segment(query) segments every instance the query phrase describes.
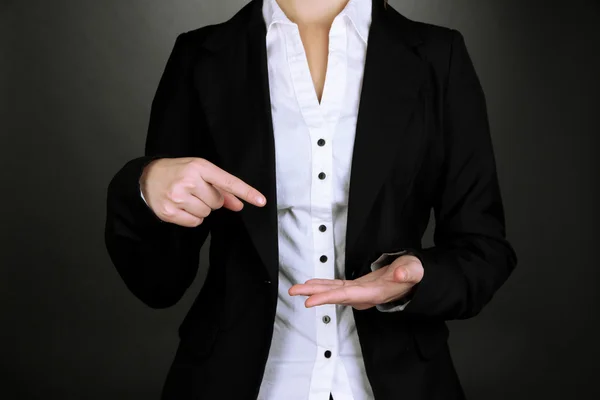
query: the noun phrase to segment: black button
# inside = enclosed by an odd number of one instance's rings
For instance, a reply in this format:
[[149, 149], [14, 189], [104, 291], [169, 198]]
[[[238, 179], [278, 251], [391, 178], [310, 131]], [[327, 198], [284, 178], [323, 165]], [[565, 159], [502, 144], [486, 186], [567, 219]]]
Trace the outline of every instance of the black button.
[[320, 257], [320, 261], [323, 263], [327, 262], [328, 259], [327, 256], [323, 255]]
[[325, 351], [324, 355], [326, 358], [330, 358], [332, 354], [331, 351], [327, 350], [328, 351]]
[[326, 315], [327, 316], [323, 316], [322, 319], [322, 321], [326, 324], [328, 324], [331, 320], [331, 318], [330, 317]]
[[317, 143], [319, 147], [320, 145], [321, 147], [325, 145], [325, 143], [326, 143], [324, 139], [319, 139]]
[[326, 178], [326, 174], [324, 172], [320, 172], [322, 173], [319, 173], [318, 178], [322, 180], [324, 180]]
[[325, 232], [327, 229], [328, 228], [324, 225], [320, 225], [319, 227], [319, 231], [321, 232]]

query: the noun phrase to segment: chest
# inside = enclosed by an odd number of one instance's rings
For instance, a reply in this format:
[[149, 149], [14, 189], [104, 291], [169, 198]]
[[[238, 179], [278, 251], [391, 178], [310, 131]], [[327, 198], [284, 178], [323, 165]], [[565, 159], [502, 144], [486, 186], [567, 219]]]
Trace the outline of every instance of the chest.
[[[268, 73], [274, 138], [278, 199], [279, 208], [293, 206], [292, 201], [298, 202], [316, 185], [329, 185], [333, 187], [333, 201], [344, 202], [348, 188], [366, 54], [366, 45], [343, 25], [334, 24], [326, 40], [313, 40], [312, 45], [305, 45], [308, 41], [302, 38], [301, 30], [291, 26], [277, 26], [267, 38]], [[322, 95], [320, 100], [315, 80], [322, 79]]]
[[322, 27], [315, 28], [299, 26], [298, 31], [305, 51], [307, 63], [310, 73], [316, 96], [319, 102], [321, 101], [324, 87], [327, 69], [329, 48], [329, 30]]

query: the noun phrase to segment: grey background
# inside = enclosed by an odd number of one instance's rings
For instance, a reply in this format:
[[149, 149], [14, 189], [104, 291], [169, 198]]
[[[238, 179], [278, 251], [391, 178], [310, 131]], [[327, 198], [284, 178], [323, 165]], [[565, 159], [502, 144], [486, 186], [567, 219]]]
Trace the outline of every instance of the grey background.
[[[73, 0], [0, 1], [0, 153], [2, 188], [0, 254], [0, 397], [4, 399], [157, 399], [177, 342], [176, 329], [202, 282], [201, 276], [180, 305], [166, 311], [149, 310], [128, 293], [108, 259], [103, 242], [105, 191], [110, 178], [126, 161], [142, 154], [150, 103], [177, 33], [229, 18], [245, 1]], [[598, 355], [598, 262], [595, 256], [598, 237], [598, 152], [600, 72], [600, 4], [597, 0], [546, 1], [488, 0], [393, 1], [389, 2], [411, 18], [457, 28], [463, 32], [487, 94], [510, 237], [521, 259], [516, 272], [483, 313], [473, 320], [452, 323], [451, 346], [465, 389], [471, 399], [525, 399], [600, 398], [600, 387], [594, 380]], [[424, 243], [431, 243], [431, 230]]]

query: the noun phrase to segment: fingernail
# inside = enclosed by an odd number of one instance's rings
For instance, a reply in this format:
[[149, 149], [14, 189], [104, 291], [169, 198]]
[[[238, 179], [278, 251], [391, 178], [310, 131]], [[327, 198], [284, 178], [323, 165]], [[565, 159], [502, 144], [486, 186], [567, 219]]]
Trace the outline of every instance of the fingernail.
[[407, 281], [408, 279], [408, 272], [406, 271], [402, 271], [401, 274], [401, 280], [403, 281]]
[[266, 200], [264, 197], [259, 196], [257, 197], [256, 198], [257, 203], [261, 204], [261, 205], [265, 204]]

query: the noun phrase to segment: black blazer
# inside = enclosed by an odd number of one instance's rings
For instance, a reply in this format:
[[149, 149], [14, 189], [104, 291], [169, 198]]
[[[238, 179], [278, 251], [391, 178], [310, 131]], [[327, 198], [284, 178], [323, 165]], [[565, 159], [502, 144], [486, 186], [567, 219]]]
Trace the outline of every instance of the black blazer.
[[[210, 268], [204, 286], [180, 328], [180, 345], [163, 390], [163, 399], [256, 399], [270, 345], [276, 308], [278, 280], [278, 254], [274, 146], [269, 96], [262, 0], [253, 0], [228, 22], [181, 34], [177, 39], [153, 101], [144, 157], [131, 160], [113, 178], [108, 189], [105, 241], [112, 260], [128, 288], [147, 305], [154, 308], [170, 307], [178, 302], [197, 274], [200, 248], [210, 232]], [[516, 263], [516, 254], [505, 238], [505, 222], [483, 92], [460, 32], [409, 20], [379, 0], [374, 0], [373, 13], [355, 142], [350, 184], [345, 273], [348, 280], [370, 273], [370, 264], [383, 252], [409, 249], [421, 259], [425, 273], [409, 305], [402, 312], [384, 313], [372, 308], [354, 313], [367, 374], [377, 400], [458, 399], [464, 398], [448, 351], [446, 320], [469, 318], [477, 314], [509, 276]], [[269, 200], [264, 208], [248, 206], [238, 213], [223, 209], [214, 212], [198, 228], [187, 228], [160, 221], [141, 199], [138, 182], [144, 166], [157, 157], [204, 157], [260, 190]], [[422, 248], [421, 241], [433, 207], [435, 218], [435, 247]]]

